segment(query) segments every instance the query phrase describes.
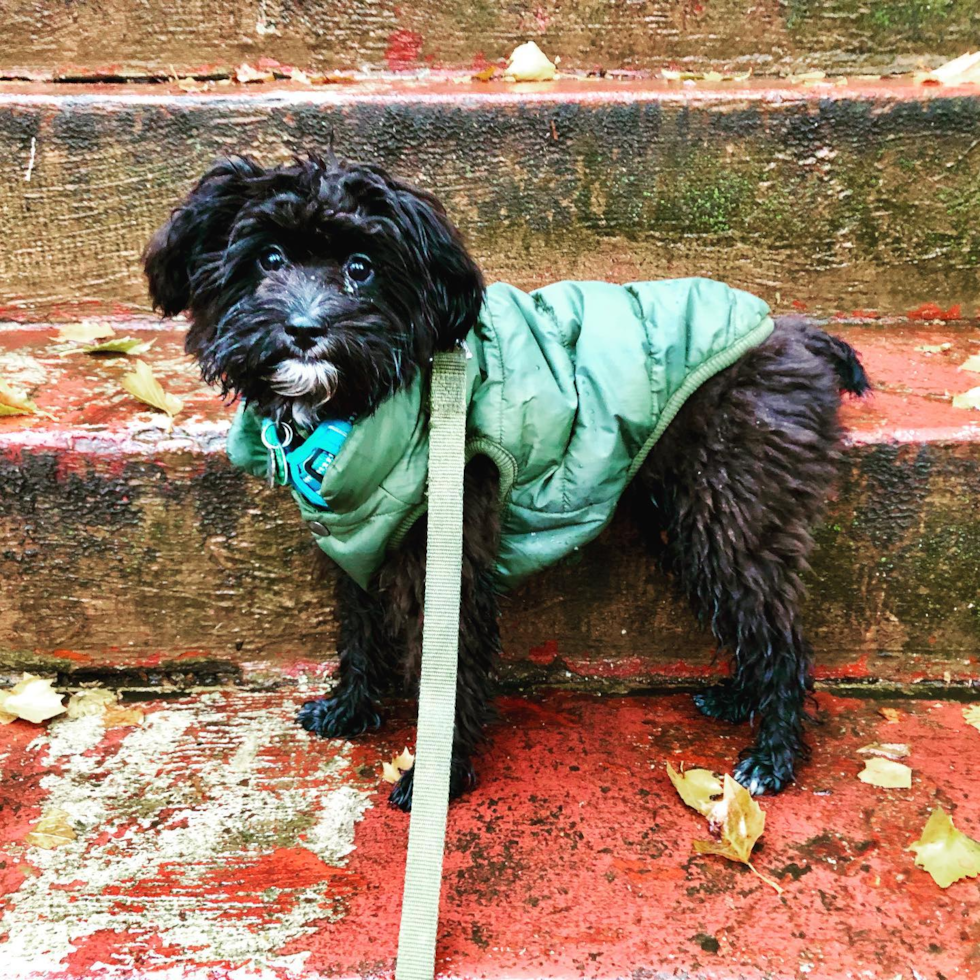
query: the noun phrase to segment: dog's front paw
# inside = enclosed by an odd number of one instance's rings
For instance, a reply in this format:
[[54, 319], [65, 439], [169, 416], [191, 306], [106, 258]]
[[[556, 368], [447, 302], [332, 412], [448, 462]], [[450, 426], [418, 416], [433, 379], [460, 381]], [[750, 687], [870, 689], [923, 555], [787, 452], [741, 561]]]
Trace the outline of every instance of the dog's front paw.
[[692, 695], [694, 702], [700, 712], [711, 718], [732, 723], [740, 723], [748, 719], [752, 709], [747, 701], [729, 682], [723, 682]]
[[304, 703], [297, 715], [296, 720], [306, 730], [326, 738], [351, 737], [362, 734], [370, 728], [378, 728], [381, 723], [380, 717], [369, 702], [356, 702], [343, 698], [329, 698], [325, 697]]
[[794, 780], [794, 759], [791, 753], [774, 753], [770, 750], [752, 748], [735, 768], [733, 777], [754, 796], [766, 793], [778, 793]]
[[[469, 759], [459, 760], [454, 759], [451, 764], [449, 800], [456, 799], [476, 786], [477, 782], [476, 773]], [[393, 788], [389, 797], [389, 803], [408, 813], [412, 807], [412, 802], [415, 768], [405, 771]]]

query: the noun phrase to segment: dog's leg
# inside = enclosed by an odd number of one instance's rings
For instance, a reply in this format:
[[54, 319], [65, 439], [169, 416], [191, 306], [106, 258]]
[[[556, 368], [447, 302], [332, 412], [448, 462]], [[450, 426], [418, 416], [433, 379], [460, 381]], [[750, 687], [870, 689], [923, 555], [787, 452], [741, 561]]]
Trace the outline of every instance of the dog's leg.
[[346, 575], [341, 575], [337, 590], [337, 606], [340, 625], [338, 684], [329, 696], [306, 702], [296, 717], [302, 727], [323, 737], [351, 737], [380, 726], [380, 717], [376, 709], [377, 698], [383, 685], [387, 651], [390, 647], [383, 607], [376, 597], [366, 592]]
[[[495, 669], [500, 647], [497, 600], [493, 582], [498, 536], [498, 481], [495, 467], [482, 456], [468, 463], [465, 478], [464, 532], [459, 652], [454, 735], [450, 782], [450, 798], [456, 798], [476, 785], [476, 774], [472, 764], [472, 755], [483, 738], [485, 725], [492, 717], [491, 701]], [[392, 790], [389, 801], [406, 812], [411, 809], [413, 773], [406, 772]], [[414, 661], [413, 672], [417, 673], [421, 655], [421, 634], [410, 636], [410, 658]], [[421, 609], [423, 576], [415, 576], [417, 608]], [[424, 527], [413, 532], [424, 539]]]
[[753, 716], [758, 723], [755, 745], [743, 752], [735, 777], [754, 793], [779, 790], [794, 778], [796, 761], [807, 752], [802, 732], [806, 700], [811, 684], [811, 650], [803, 635], [800, 610], [803, 593], [802, 578], [812, 546], [811, 526], [821, 512], [833, 482], [839, 452], [838, 383], [833, 364], [809, 351], [807, 332], [779, 331], [731, 368], [707, 382], [685, 405], [641, 469], [641, 481], [656, 505], [653, 512], [665, 533], [665, 563], [692, 602], [700, 619], [735, 657], [731, 679], [695, 697], [699, 708], [707, 715], [737, 722]]

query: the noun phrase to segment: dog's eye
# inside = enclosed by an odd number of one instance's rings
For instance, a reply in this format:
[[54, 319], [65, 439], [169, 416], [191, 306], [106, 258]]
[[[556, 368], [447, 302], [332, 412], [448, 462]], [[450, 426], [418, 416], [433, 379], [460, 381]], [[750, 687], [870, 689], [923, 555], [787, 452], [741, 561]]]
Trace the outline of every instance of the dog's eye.
[[260, 255], [258, 261], [259, 265], [264, 271], [269, 272], [275, 271], [285, 265], [286, 259], [282, 250], [276, 247], [271, 247], [264, 250]]
[[348, 277], [352, 282], [359, 284], [363, 284], [369, 281], [373, 275], [373, 269], [370, 261], [367, 256], [361, 254], [357, 254], [350, 257], [346, 263], [345, 270]]

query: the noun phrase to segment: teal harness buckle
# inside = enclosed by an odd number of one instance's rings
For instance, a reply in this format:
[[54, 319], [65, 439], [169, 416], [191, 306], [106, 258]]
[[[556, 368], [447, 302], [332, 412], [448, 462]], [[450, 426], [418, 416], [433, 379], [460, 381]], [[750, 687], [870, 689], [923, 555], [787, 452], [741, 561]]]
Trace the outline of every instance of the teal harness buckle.
[[[289, 449], [294, 437], [293, 428], [287, 423], [278, 424], [272, 420], [268, 419], [262, 421], [261, 440], [270, 453], [270, 480], [274, 485], [290, 486], [316, 507], [326, 510], [330, 509], [320, 492], [324, 474], [336, 457], [352, 429], [351, 420], [333, 420], [320, 423], [310, 436], [293, 449]], [[280, 438], [280, 427], [285, 438]]]

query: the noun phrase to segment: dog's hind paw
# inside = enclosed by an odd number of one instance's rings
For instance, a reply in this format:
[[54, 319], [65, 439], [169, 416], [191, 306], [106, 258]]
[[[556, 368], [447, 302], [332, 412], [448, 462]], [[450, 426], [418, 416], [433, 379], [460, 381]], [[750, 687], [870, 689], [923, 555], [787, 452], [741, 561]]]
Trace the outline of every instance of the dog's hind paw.
[[381, 718], [369, 703], [358, 703], [342, 698], [329, 698], [325, 697], [303, 703], [295, 719], [306, 730], [325, 738], [351, 737], [362, 734], [369, 729], [380, 727]]
[[755, 749], [750, 751], [734, 769], [734, 779], [754, 796], [766, 793], [778, 793], [794, 780], [793, 764], [789, 758], [775, 756], [771, 753]]
[[724, 682], [694, 694], [693, 699], [696, 706], [702, 714], [715, 719], [732, 723], [740, 723], [748, 719], [751, 713], [751, 707], [733, 688], [729, 682]]
[[[455, 799], [477, 786], [477, 775], [469, 760], [458, 760], [454, 759], [451, 763], [449, 800]], [[389, 795], [389, 803], [405, 812], [411, 812], [415, 769], [413, 768], [403, 773]]]

